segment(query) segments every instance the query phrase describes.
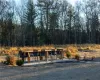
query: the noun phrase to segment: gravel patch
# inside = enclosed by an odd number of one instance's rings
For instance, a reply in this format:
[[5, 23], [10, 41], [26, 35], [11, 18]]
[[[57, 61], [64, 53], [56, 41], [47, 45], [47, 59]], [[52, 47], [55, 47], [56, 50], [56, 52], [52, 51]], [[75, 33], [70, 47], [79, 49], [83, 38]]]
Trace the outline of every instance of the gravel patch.
[[0, 80], [99, 80], [100, 76], [99, 78], [100, 74], [100, 63], [91, 62], [89, 63], [85, 63], [78, 62], [74, 63], [58, 63], [48, 64], [42, 65], [22, 67], [11, 67], [0, 64]]

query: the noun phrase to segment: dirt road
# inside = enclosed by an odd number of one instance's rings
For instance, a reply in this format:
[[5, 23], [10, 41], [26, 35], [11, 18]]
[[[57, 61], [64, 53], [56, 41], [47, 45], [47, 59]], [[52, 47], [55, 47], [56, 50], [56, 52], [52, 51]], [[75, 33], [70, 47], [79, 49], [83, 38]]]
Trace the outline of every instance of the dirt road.
[[22, 67], [11, 67], [5, 66], [1, 64], [0, 65], [0, 80], [100, 80], [100, 62], [75, 62], [73, 63], [56, 63], [52, 64], [40, 65], [36, 66]]

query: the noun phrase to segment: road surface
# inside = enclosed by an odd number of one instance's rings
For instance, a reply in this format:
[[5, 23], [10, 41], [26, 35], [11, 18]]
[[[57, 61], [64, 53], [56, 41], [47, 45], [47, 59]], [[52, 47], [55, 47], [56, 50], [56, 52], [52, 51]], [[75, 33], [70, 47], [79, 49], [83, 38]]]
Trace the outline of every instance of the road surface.
[[41, 65], [35, 66], [19, 67], [11, 67], [5, 66], [1, 64], [0, 65], [0, 80], [100, 80], [100, 62], [75, 62], [73, 63], [57, 63], [51, 64]]

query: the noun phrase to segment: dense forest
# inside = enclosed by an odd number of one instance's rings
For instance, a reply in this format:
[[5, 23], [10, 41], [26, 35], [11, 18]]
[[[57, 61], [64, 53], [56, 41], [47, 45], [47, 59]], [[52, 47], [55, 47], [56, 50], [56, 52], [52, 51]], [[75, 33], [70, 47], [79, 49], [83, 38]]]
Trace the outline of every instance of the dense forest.
[[68, 4], [68, 0], [37, 0], [37, 2], [35, 2], [31, 0], [21, 0], [20, 4], [16, 4], [15, 0], [0, 0], [0, 45], [3, 46], [30, 46], [43, 45], [54, 44], [58, 45], [65, 44], [83, 44], [87, 43], [98, 44], [100, 43], [100, 1], [98, 0], [78, 0], [75, 6], [72, 6], [69, 2]]

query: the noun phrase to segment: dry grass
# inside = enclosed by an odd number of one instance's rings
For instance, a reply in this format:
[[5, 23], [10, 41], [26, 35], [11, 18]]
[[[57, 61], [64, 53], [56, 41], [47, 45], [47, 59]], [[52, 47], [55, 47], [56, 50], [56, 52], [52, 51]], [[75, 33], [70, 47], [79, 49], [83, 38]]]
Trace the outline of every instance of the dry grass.
[[[66, 57], [66, 53], [67, 51], [71, 53], [71, 56], [72, 58], [75, 57], [76, 53], [77, 54], [82, 57], [84, 58], [85, 57], [91, 57], [89, 58], [96, 57], [100, 57], [100, 45], [93, 44], [89, 44], [79, 45], [72, 44], [70, 45], [47, 45], [41, 46], [27, 47], [28, 46], [22, 47], [0, 47], [0, 54], [1, 58], [0, 56], [0, 62], [5, 61], [5, 56], [8, 55], [10, 56], [10, 61], [12, 65], [17, 65], [15, 64], [16, 60], [17, 58], [18, 60], [18, 56], [15, 55], [18, 55], [19, 50], [26, 51], [33, 51], [35, 49], [41, 50], [42, 49], [53, 49], [57, 48], [55, 49], [59, 48], [63, 48], [65, 50], [64, 55], [64, 57]], [[84, 50], [93, 50], [96, 52], [84, 52]], [[79, 49], [83, 50], [83, 52], [78, 51]]]
[[[14, 55], [18, 54], [19, 50], [26, 51], [32, 51], [34, 49], [39, 49], [37, 50], [46, 49], [51, 49], [60, 48], [58, 47], [65, 49], [65, 50], [70, 52], [72, 55], [73, 56], [77, 54], [78, 53], [78, 49], [86, 50], [84, 49], [93, 50], [99, 50], [100, 49], [100, 45], [93, 44], [89, 44], [79, 45], [72, 44], [70, 45], [49, 45], [45, 46], [47, 45], [42, 46], [32, 47], [1, 47], [0, 50], [0, 55], [6, 54], [10, 55]], [[92, 54], [90, 53], [80, 53], [83, 54]]]
[[26, 51], [31, 51], [35, 49], [41, 50], [42, 49], [54, 49], [54, 46], [50, 45], [48, 46], [44, 46], [32, 47], [1, 47], [0, 50], [0, 54], [6, 54], [11, 55], [18, 54], [19, 50]]
[[[0, 53], [1, 57], [0, 58], [0, 62], [5, 61], [5, 56], [7, 55], [11, 56], [11, 64], [14, 65], [15, 65], [15, 61], [18, 57], [19, 56], [16, 57], [17, 54], [18, 55], [19, 50], [26, 51], [33, 51], [35, 49], [41, 50], [42, 49], [53, 49], [57, 48], [55, 49], [59, 48], [63, 48], [65, 50], [64, 55], [64, 57], [66, 57], [66, 53], [67, 51], [71, 53], [71, 57], [74, 58], [77, 53], [79, 56], [84, 58], [85, 57], [91, 57], [89, 58], [96, 57], [100, 57], [100, 45], [93, 44], [89, 44], [79, 45], [72, 44], [70, 45], [49, 45], [45, 46], [47, 45], [42, 46], [28, 47], [27, 46], [23, 47], [1, 47], [0, 49]], [[84, 50], [93, 50], [96, 52], [83, 52], [85, 51], [82, 52], [78, 51], [79, 49]], [[15, 56], [16, 58], [15, 60]]]

